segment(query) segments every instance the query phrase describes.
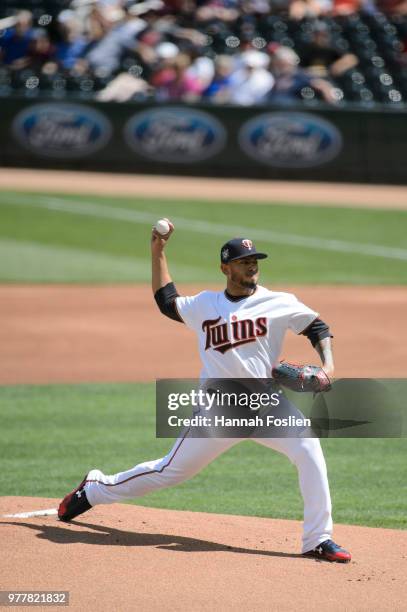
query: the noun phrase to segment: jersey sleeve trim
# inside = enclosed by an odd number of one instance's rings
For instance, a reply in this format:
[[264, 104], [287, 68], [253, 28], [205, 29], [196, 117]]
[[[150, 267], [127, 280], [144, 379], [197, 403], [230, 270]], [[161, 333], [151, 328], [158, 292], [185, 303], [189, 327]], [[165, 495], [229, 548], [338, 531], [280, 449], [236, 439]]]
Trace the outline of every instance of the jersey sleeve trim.
[[297, 335], [302, 335], [302, 334], [306, 335], [303, 333], [311, 327], [314, 323], [314, 322], [318, 320], [319, 316], [319, 313], [316, 313], [316, 315], [313, 320], [304, 327], [302, 331], [297, 332]]
[[306, 327], [300, 334], [305, 335], [310, 341], [314, 348], [318, 342], [328, 337], [332, 338], [333, 336], [331, 333], [328, 325], [318, 317], [313, 320], [311, 324]]
[[173, 303], [174, 304], [174, 308], [175, 312], [178, 317], [179, 321], [180, 322], [184, 324], [186, 323], [179, 312], [177, 305], [177, 299], [175, 299]]
[[173, 320], [183, 323], [183, 321], [180, 317], [176, 309], [176, 299], [179, 295], [174, 284], [171, 282], [160, 288], [154, 295], [155, 300], [162, 314]]

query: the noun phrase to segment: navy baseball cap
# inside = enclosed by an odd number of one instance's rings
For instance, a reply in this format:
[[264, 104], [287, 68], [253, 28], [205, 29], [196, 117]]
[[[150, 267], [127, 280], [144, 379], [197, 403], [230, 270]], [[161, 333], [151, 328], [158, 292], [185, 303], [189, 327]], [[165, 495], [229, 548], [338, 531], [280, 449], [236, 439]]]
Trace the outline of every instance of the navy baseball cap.
[[223, 245], [221, 249], [221, 263], [228, 263], [232, 261], [246, 257], [254, 256], [258, 259], [263, 259], [268, 257], [268, 255], [257, 251], [255, 245], [251, 240], [243, 238], [234, 238]]

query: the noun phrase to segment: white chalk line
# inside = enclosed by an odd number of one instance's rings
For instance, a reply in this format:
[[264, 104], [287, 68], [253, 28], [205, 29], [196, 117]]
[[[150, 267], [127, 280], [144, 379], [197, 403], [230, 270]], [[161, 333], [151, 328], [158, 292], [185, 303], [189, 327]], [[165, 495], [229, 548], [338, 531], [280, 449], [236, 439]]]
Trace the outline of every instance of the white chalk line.
[[[407, 249], [364, 243], [357, 243], [340, 240], [298, 235], [254, 228], [223, 224], [190, 218], [178, 217], [173, 217], [172, 220], [177, 227], [195, 233], [220, 236], [225, 239], [231, 236], [247, 236], [251, 238], [272, 244], [281, 244], [308, 248], [316, 250], [340, 252], [350, 254], [356, 254], [407, 261]], [[137, 224], [152, 225], [157, 221], [157, 215], [148, 212], [131, 210], [124, 208], [101, 205], [90, 202], [80, 201], [71, 202], [62, 199], [39, 196], [25, 196], [21, 194], [7, 194], [7, 198], [12, 204], [41, 208], [68, 213], [128, 222]], [[41, 201], [32, 201], [36, 197], [41, 197]]]
[[24, 518], [39, 517], [52, 516], [57, 515], [57, 509], [51, 508], [53, 509], [48, 509], [36, 511], [19, 513], [13, 514], [6, 514], [1, 517], [3, 518]]

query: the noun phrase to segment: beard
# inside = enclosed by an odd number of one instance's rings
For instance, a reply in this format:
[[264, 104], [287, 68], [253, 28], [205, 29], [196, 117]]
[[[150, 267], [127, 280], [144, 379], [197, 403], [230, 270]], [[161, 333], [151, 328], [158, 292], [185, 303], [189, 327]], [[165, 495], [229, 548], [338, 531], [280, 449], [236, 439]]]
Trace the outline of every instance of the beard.
[[243, 280], [240, 284], [242, 287], [250, 289], [255, 289], [257, 286], [257, 282], [253, 280], [254, 281], [249, 281]]
[[255, 276], [254, 274], [252, 279], [240, 278], [236, 278], [236, 277], [232, 275], [231, 280], [236, 284], [241, 287], [245, 289], [255, 289], [257, 286], [257, 281], [255, 278], [256, 274]]
[[248, 289], [253, 291], [257, 288], [258, 274], [257, 269], [256, 272], [252, 274], [247, 274], [245, 275], [236, 273], [232, 273], [230, 280], [236, 285], [241, 288], [246, 290]]

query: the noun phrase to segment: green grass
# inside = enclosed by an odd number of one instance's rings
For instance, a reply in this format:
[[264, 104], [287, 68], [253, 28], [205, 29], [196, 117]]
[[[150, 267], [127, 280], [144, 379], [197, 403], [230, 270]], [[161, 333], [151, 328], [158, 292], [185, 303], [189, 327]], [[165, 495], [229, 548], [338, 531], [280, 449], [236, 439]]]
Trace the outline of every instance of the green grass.
[[[166, 454], [172, 444], [171, 440], [156, 440], [155, 433], [154, 385], [150, 384], [97, 384], [93, 385], [27, 386], [0, 387], [0, 444], [1, 452], [0, 495], [47, 496], [59, 498], [75, 485], [90, 468], [97, 467], [109, 474], [126, 469], [140, 462], [157, 458]], [[296, 519], [302, 519], [302, 504], [298, 487], [296, 470], [285, 457], [252, 442], [242, 442], [219, 458], [191, 480], [176, 487], [156, 492], [134, 502], [142, 505], [176, 509]], [[397, 439], [331, 439], [322, 441], [328, 466], [336, 522], [407, 529], [406, 505], [407, 501], [406, 457], [407, 438]]]
[[[178, 219], [177, 231], [167, 248], [174, 280], [182, 282], [223, 282], [219, 270], [219, 246], [239, 231], [249, 237], [255, 236], [257, 247], [270, 253], [270, 259], [262, 263], [262, 283], [361, 284], [407, 284], [407, 212], [360, 209], [289, 206], [276, 203], [268, 205], [194, 201], [184, 202], [122, 198], [0, 192], [0, 282], [147, 282], [150, 274], [149, 238], [152, 222], [162, 216]], [[373, 249], [374, 255], [362, 254], [360, 250], [367, 247]], [[300, 241], [311, 239], [311, 244], [305, 247]], [[326, 240], [332, 241], [327, 249]]]

